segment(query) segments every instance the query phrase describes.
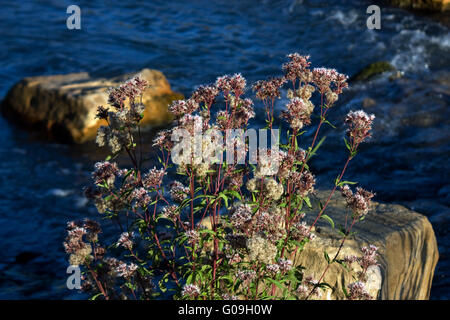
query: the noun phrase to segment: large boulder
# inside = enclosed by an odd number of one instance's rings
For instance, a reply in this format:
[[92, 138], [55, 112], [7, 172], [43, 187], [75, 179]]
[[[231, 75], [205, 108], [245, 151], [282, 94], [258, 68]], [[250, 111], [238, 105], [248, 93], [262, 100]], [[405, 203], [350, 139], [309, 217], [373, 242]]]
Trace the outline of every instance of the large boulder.
[[446, 11], [450, 10], [450, 0], [391, 0], [391, 3], [402, 8], [408, 8], [424, 10], [439, 11]]
[[[399, 205], [391, 204], [384, 204], [373, 202], [371, 210], [364, 220], [357, 223], [352, 230], [358, 233], [346, 241], [337, 259], [341, 259], [348, 255], [361, 256], [360, 248], [372, 244], [379, 248], [379, 266], [370, 268], [367, 286], [369, 292], [374, 298], [394, 300], [413, 299], [421, 300], [429, 298], [430, 291], [435, 268], [439, 257], [436, 239], [431, 224], [425, 216]], [[335, 229], [325, 220], [320, 219], [315, 230], [317, 238], [306, 245], [304, 251], [299, 254], [293, 264], [306, 267], [306, 274], [319, 279], [328, 264], [324, 256], [324, 249], [332, 259], [339, 248], [342, 237], [337, 231], [337, 225], [344, 225], [346, 216], [345, 199], [336, 191], [325, 212], [335, 222]], [[356, 280], [352, 278], [358, 270], [348, 272], [340, 264], [334, 263], [330, 267], [323, 280], [334, 288], [323, 294], [322, 299], [344, 299], [342, 287]], [[317, 214], [317, 209], [306, 214], [306, 219], [310, 224]], [[323, 201], [329, 196], [329, 191], [318, 191], [317, 197]]]
[[[373, 266], [369, 268], [365, 285], [368, 292], [374, 299], [383, 300], [424, 300], [429, 298], [434, 272], [439, 256], [435, 234], [429, 221], [424, 215], [410, 210], [400, 205], [372, 202], [371, 208], [364, 220], [356, 223], [351, 232], [357, 233], [346, 240], [337, 258], [342, 259], [346, 256], [362, 256], [361, 249], [364, 246], [374, 245], [378, 247], [378, 266]], [[333, 219], [334, 229], [326, 219], [320, 219], [313, 230], [317, 238], [306, 244], [302, 252], [296, 254], [293, 265], [305, 267], [304, 276], [311, 276], [315, 279], [319, 279], [328, 265], [324, 252], [325, 250], [332, 260], [342, 244], [342, 237], [337, 230], [339, 225], [344, 225], [347, 210], [345, 199], [336, 191], [324, 213]], [[345, 269], [341, 264], [332, 263], [322, 281], [330, 285], [334, 289], [328, 289], [321, 294], [320, 300], [336, 300], [345, 299], [343, 288], [355, 281], [357, 273], [361, 268], [355, 263]], [[305, 219], [310, 225], [317, 215], [319, 201], [314, 201], [312, 209], [307, 210]], [[330, 191], [316, 191], [316, 199], [323, 203], [328, 197]], [[205, 218], [199, 223], [206, 228], [211, 229], [211, 223], [209, 218]], [[205, 252], [213, 250], [212, 243], [207, 243], [204, 248]], [[276, 288], [275, 295], [281, 296], [281, 290]]]
[[69, 142], [82, 143], [95, 137], [98, 128], [103, 122], [95, 118], [96, 110], [99, 105], [107, 105], [108, 96], [107, 92], [109, 88], [117, 86], [137, 74], [149, 82], [149, 86], [144, 93], [143, 102], [146, 107], [142, 125], [162, 125], [168, 123], [172, 120], [168, 107], [171, 101], [184, 98], [181, 94], [172, 91], [167, 79], [159, 70], [144, 69], [136, 73], [124, 75], [110, 79], [98, 78], [92, 78], [87, 72], [62, 75], [30, 77], [22, 80], [12, 87], [6, 96], [2, 104], [2, 112], [6, 117], [26, 125], [31, 128], [43, 129], [51, 136], [62, 141]]

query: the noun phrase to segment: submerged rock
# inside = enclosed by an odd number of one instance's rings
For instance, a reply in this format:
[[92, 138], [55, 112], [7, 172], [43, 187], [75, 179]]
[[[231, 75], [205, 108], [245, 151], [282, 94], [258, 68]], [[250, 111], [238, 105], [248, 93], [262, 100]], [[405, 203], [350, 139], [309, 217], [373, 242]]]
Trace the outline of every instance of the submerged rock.
[[[434, 232], [430, 223], [426, 217], [400, 205], [390, 204], [382, 204], [373, 202], [371, 210], [363, 221], [356, 223], [352, 230], [358, 233], [352, 237], [347, 239], [337, 259], [342, 259], [348, 255], [361, 256], [361, 247], [371, 245], [377, 246], [379, 255], [379, 266], [371, 268], [368, 282], [366, 287], [371, 295], [377, 299], [401, 300], [412, 299], [428, 299], [435, 269], [439, 257], [437, 244]], [[335, 230], [324, 220], [319, 220], [315, 233], [318, 237], [306, 245], [304, 251], [300, 253], [294, 263], [306, 267], [306, 276], [310, 275], [318, 279], [326, 268], [327, 264], [324, 254], [324, 248], [332, 259], [336, 253], [340, 245], [342, 237], [337, 233], [337, 226], [345, 224], [346, 211], [345, 206], [345, 200], [339, 193], [335, 193], [325, 213], [334, 220]], [[329, 290], [323, 295], [322, 299], [344, 299], [342, 287], [355, 281], [352, 277], [356, 272], [348, 272], [340, 264], [334, 263], [330, 267], [323, 281], [333, 286], [333, 291]], [[317, 214], [317, 209], [306, 214], [307, 220], [310, 224]], [[318, 198], [324, 201], [330, 191], [318, 191]]]
[[376, 100], [375, 100], [371, 98], [367, 97], [362, 100], [362, 105], [363, 109], [368, 109], [373, 108], [377, 104]]
[[116, 87], [136, 74], [140, 74], [150, 84], [143, 96], [143, 102], [146, 107], [144, 114], [143, 125], [162, 125], [168, 123], [172, 120], [168, 107], [171, 101], [184, 98], [181, 94], [172, 91], [166, 78], [159, 70], [144, 69], [136, 73], [121, 76], [110, 79], [92, 78], [87, 72], [62, 75], [30, 77], [22, 80], [12, 87], [6, 96], [2, 104], [2, 112], [7, 118], [23, 124], [33, 129], [44, 129], [48, 135], [60, 141], [80, 143], [95, 138], [98, 127], [104, 123], [95, 117], [98, 105], [107, 105], [108, 96], [107, 92], [110, 87]]
[[403, 8], [408, 8], [424, 10], [439, 11], [446, 11], [450, 10], [450, 0], [391, 0], [391, 3], [396, 6]]

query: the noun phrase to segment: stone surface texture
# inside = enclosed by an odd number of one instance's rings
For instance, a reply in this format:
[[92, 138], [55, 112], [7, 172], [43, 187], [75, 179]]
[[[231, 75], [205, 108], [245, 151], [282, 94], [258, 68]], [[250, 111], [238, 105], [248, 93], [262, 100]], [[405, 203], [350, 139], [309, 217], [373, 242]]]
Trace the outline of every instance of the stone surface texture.
[[[396, 204], [384, 204], [372, 202], [372, 207], [365, 219], [355, 224], [352, 230], [358, 232], [346, 241], [338, 257], [342, 259], [347, 255], [361, 256], [360, 248], [371, 244], [379, 247], [379, 266], [371, 268], [367, 285], [369, 293], [376, 299], [400, 300], [407, 299], [421, 300], [429, 298], [435, 267], [439, 257], [436, 239], [431, 225], [427, 218], [423, 215]], [[337, 231], [338, 225], [344, 225], [346, 213], [344, 198], [336, 192], [324, 213], [331, 217], [335, 224], [334, 230], [327, 221], [320, 219], [315, 230], [317, 238], [305, 246], [305, 250], [298, 255], [294, 264], [300, 264], [307, 268], [305, 275], [311, 275], [318, 279], [326, 267], [327, 263], [324, 257], [324, 248], [332, 259], [339, 248], [342, 237]], [[344, 298], [342, 287], [354, 281], [353, 277], [357, 269], [352, 272], [347, 271], [339, 264], [333, 263], [323, 279], [334, 288], [333, 292], [330, 290], [323, 295], [322, 299], [340, 299]], [[324, 202], [330, 191], [317, 191], [317, 198]], [[306, 220], [310, 222], [316, 217], [317, 213], [313, 206], [311, 212], [307, 213]]]

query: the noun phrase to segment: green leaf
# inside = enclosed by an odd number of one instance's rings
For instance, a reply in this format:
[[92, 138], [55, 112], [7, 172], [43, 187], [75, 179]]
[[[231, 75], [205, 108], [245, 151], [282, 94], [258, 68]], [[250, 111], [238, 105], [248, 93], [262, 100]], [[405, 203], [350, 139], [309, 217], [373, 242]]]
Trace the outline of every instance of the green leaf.
[[348, 184], [353, 185], [358, 183], [359, 182], [345, 181], [340, 181], [338, 184], [338, 186], [342, 186], [346, 184]]
[[226, 208], [227, 206], [228, 208], [228, 198], [222, 191], [218, 196], [218, 198], [222, 198], [224, 200]]
[[90, 298], [89, 300], [96, 300], [98, 297], [103, 295], [103, 293], [99, 293], [95, 295]]
[[329, 125], [334, 129], [336, 129], [336, 127], [331, 123], [327, 120], [323, 120], [325, 121], [323, 122]]
[[323, 282], [319, 284], [318, 287], [323, 288], [321, 289], [328, 288], [332, 290], [333, 290], [333, 288], [330, 284]]
[[341, 265], [343, 266], [343, 267], [346, 271], [350, 271], [347, 265], [343, 260], [338, 259], [334, 260]]
[[343, 140], [344, 138], [344, 142], [348, 150], [351, 152], [351, 147], [348, 142], [346, 138], [344, 136]]
[[312, 207], [309, 197], [306, 197], [303, 199], [309, 208], [313, 208]]
[[343, 285], [342, 288], [343, 292], [346, 297], [349, 297], [349, 295], [346, 289], [345, 285]]
[[312, 151], [310, 152], [306, 161], [307, 161], [312, 157], [317, 154], [316, 153], [316, 152], [320, 147], [322, 145], [326, 138], [326, 136], [324, 136], [316, 145]]
[[284, 289], [286, 288], [278, 281], [271, 278], [267, 278], [267, 280], [270, 280], [268, 281], [273, 283], [278, 287], [283, 290]]
[[327, 215], [324, 214], [320, 217], [325, 220], [330, 224], [333, 229], [335, 228], [334, 221]]
[[325, 249], [324, 252], [324, 256], [328, 264], [332, 263], [331, 262], [331, 260], [327, 252], [326, 251]]
[[241, 201], [241, 199], [242, 201], [241, 196], [237, 191], [233, 190], [226, 190], [225, 193], [226, 193], [237, 198]]

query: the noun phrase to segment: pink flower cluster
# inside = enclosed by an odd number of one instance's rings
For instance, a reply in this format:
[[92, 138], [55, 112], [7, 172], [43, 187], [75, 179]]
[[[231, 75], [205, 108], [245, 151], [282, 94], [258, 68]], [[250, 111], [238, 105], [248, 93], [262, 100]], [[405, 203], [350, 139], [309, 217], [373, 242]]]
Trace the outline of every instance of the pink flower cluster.
[[132, 240], [134, 236], [132, 233], [128, 232], [123, 232], [120, 236], [117, 242], [117, 246], [121, 246], [125, 248], [126, 249], [131, 250], [133, 246], [133, 240]]
[[205, 103], [208, 108], [209, 109], [213, 103], [214, 103], [215, 99], [219, 93], [219, 89], [214, 85], [202, 85], [197, 88], [193, 94], [192, 93], [191, 99], [198, 103]]
[[236, 97], [238, 97], [243, 94], [246, 86], [246, 81], [244, 77], [239, 73], [237, 74], [232, 75], [234, 76], [225, 75], [221, 77], [217, 78], [216, 83], [215, 82], [216, 87], [224, 93], [225, 97], [226, 99], [229, 93], [233, 93]]
[[163, 149], [168, 150], [172, 149], [172, 148], [174, 144], [171, 140], [171, 131], [167, 129], [166, 129], [159, 131], [153, 141], [153, 145], [151, 146], [156, 146]]
[[305, 197], [309, 194], [314, 191], [315, 179], [313, 175], [308, 171], [303, 171], [303, 173], [298, 172], [296, 171], [292, 171], [289, 177], [291, 182], [294, 187], [294, 191], [303, 197]]
[[345, 123], [348, 125], [347, 134], [356, 146], [361, 143], [366, 139], [372, 137], [370, 132], [372, 128], [372, 124], [375, 117], [373, 114], [369, 115], [362, 110], [357, 111], [351, 111], [346, 115]]
[[177, 202], [182, 202], [187, 196], [188, 191], [189, 193], [189, 188], [184, 186], [181, 182], [177, 181], [174, 181], [170, 186], [170, 194], [173, 200]]
[[149, 170], [149, 172], [144, 175], [142, 180], [143, 184], [146, 188], [155, 188], [159, 186], [162, 182], [164, 176], [167, 174], [164, 169], [156, 169], [156, 167], [153, 167], [155, 168]]
[[348, 76], [338, 73], [335, 69], [325, 68], [314, 68], [312, 72], [312, 78], [314, 83], [318, 89], [321, 94], [325, 94], [330, 91], [331, 91], [337, 94], [340, 94], [344, 88], [348, 87], [347, 80]]
[[119, 174], [119, 170], [116, 163], [110, 163], [109, 161], [105, 161], [103, 162], [97, 162], [95, 165], [95, 169], [93, 173], [92, 174], [95, 184], [101, 184], [106, 183], [109, 185], [113, 184], [117, 175]]
[[197, 285], [191, 284], [185, 284], [182, 290], [182, 296], [187, 296], [191, 298], [195, 298], [196, 297], [200, 294], [200, 290]]
[[367, 270], [370, 266], [374, 266], [378, 264], [377, 259], [378, 252], [377, 254], [378, 249], [377, 247], [373, 245], [369, 245], [369, 247], [365, 247], [361, 248], [361, 250], [363, 254], [358, 260], [359, 263], [363, 269]]
[[195, 111], [199, 108], [199, 104], [194, 100], [192, 99], [189, 99], [185, 100], [177, 100], [173, 101], [169, 107], [169, 111], [177, 117], [181, 117], [185, 114], [189, 114]]
[[352, 210], [354, 219], [361, 218], [365, 216], [368, 212], [370, 207], [371, 201], [375, 194], [371, 192], [367, 191], [362, 188], [358, 187], [357, 186], [356, 191], [354, 194], [348, 185], [341, 186], [341, 192], [342, 196], [346, 199], [347, 206]]
[[134, 102], [135, 98], [143, 94], [144, 91], [148, 84], [147, 80], [141, 79], [138, 75], [132, 79], [126, 82], [117, 88], [111, 89], [109, 93], [109, 98], [108, 102], [116, 108], [121, 108], [127, 97], [130, 101]]
[[310, 82], [305, 77], [309, 72], [308, 68], [309, 68], [311, 62], [309, 60], [310, 56], [302, 56], [297, 53], [294, 53], [287, 55], [289, 60], [287, 63], [283, 64], [282, 69], [284, 70], [286, 79], [294, 82], [297, 79], [301, 79], [299, 80], [306, 82]]
[[276, 77], [278, 78], [273, 78], [266, 80], [262, 80], [258, 81], [253, 85], [253, 89], [256, 93], [256, 97], [262, 100], [269, 99], [275, 99], [280, 97], [281, 95], [280, 88], [286, 83], [286, 79], [283, 77]]
[[140, 187], [134, 189], [131, 194], [131, 199], [135, 201], [137, 207], [145, 208], [151, 201], [151, 199], [146, 189], [142, 187]]
[[353, 300], [371, 300], [372, 298], [366, 290], [363, 282], [358, 281], [356, 282], [351, 283], [348, 285], [349, 291], [349, 295], [348, 299]]
[[299, 130], [305, 125], [309, 125], [311, 122], [311, 111], [308, 105], [301, 98], [295, 97], [288, 102], [287, 106], [286, 104], [287, 111], [282, 111], [282, 118], [286, 119], [294, 130]]

